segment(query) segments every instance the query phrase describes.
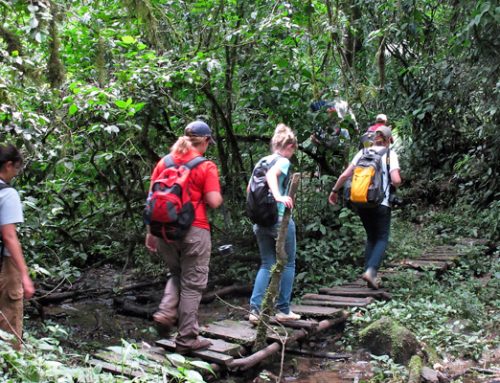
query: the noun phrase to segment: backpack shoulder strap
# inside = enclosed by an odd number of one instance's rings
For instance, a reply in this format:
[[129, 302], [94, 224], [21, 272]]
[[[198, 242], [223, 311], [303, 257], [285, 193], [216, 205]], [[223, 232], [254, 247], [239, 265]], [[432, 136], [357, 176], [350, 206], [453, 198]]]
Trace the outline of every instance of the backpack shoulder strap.
[[389, 154], [389, 148], [384, 148], [384, 149], [378, 152], [378, 153], [381, 157], [385, 154], [387, 154], [385, 153]]
[[270, 160], [272, 161], [264, 160], [265, 157], [261, 158], [254, 167], [254, 168], [252, 171], [252, 176], [253, 176], [256, 170], [260, 167], [264, 165], [267, 169], [268, 170], [274, 165], [281, 156], [280, 155], [273, 156], [275, 157]]
[[8, 188], [13, 188], [12, 186], [6, 183], [0, 183], [0, 190], [2, 190]]
[[165, 167], [166, 168], [172, 167], [176, 165], [171, 154], [167, 154], [163, 159]]
[[202, 156], [198, 156], [185, 163], [184, 166], [191, 170], [203, 162], [204, 162], [208, 160], [206, 158]]
[[387, 149], [386, 164], [387, 169], [388, 181], [389, 185], [390, 185], [392, 181], [391, 182], [390, 167], [390, 148]]
[[284, 157], [279, 154], [277, 154], [268, 164], [268, 168], [270, 168], [281, 158], [282, 158]]

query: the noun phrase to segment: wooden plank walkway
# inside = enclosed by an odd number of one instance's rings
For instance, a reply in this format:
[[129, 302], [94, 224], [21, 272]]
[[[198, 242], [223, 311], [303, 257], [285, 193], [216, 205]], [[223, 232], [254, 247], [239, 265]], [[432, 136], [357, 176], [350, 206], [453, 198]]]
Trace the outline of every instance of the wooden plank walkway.
[[[305, 294], [298, 300], [300, 304], [292, 305], [291, 309], [303, 317], [297, 321], [277, 322], [272, 316], [269, 321], [270, 327], [267, 334], [268, 345], [262, 350], [253, 350], [257, 332], [256, 327], [246, 320], [248, 316], [239, 320], [224, 320], [206, 324], [200, 326], [200, 335], [213, 342], [209, 349], [191, 353], [189, 358], [179, 357], [187, 363], [194, 357], [210, 364], [213, 371], [230, 370], [245, 370], [259, 363], [271, 353], [275, 353], [300, 339], [304, 339], [315, 333], [326, 330], [347, 320], [348, 315], [345, 309], [356, 307], [365, 307], [378, 300], [391, 300], [391, 293], [383, 288], [376, 290], [367, 287], [365, 281], [360, 279], [338, 286], [320, 288], [318, 292]], [[123, 364], [123, 355], [118, 356], [112, 352], [99, 352], [89, 363], [98, 365], [105, 370], [118, 374], [134, 377], [152, 371], [160, 371], [154, 368], [154, 363], [166, 363], [175, 353], [175, 343], [173, 338], [161, 339], [156, 342], [157, 348], [140, 352], [143, 365], [131, 363]], [[385, 269], [381, 269], [379, 275], [382, 279], [400, 272], [405, 269], [413, 269], [417, 276], [428, 270], [435, 270], [442, 272], [453, 267], [460, 258], [456, 247], [448, 246], [438, 246], [424, 252], [416, 259], [407, 259], [387, 265]], [[197, 365], [195, 360], [192, 367]]]

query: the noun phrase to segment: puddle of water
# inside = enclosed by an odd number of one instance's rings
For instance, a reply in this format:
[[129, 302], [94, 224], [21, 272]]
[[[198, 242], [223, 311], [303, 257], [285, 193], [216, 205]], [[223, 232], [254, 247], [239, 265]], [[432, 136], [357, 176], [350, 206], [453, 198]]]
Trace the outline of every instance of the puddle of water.
[[285, 379], [286, 382], [301, 383], [350, 383], [368, 379], [373, 375], [369, 363], [365, 362], [337, 362], [305, 358], [300, 358], [306, 360], [303, 362], [297, 362], [297, 373], [295, 377], [289, 377]]
[[113, 309], [111, 300], [99, 299], [92, 301], [82, 301], [54, 306], [48, 306], [44, 308], [45, 314], [50, 321], [62, 325], [69, 333], [68, 339], [62, 342], [68, 346], [84, 352], [91, 352], [108, 346], [121, 344], [121, 339], [125, 339], [130, 342], [139, 342], [143, 341], [152, 344], [158, 337], [151, 321], [145, 319], [117, 314]]
[[319, 371], [311, 374], [307, 377], [296, 380], [296, 379], [292, 380], [286, 379], [285, 381], [296, 383], [336, 383], [353, 382], [353, 380], [348, 378], [343, 378], [338, 371]]

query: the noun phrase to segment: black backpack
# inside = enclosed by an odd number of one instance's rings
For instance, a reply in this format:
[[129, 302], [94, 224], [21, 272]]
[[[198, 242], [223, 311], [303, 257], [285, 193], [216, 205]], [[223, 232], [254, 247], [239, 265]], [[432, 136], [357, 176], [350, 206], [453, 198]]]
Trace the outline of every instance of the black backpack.
[[253, 171], [250, 183], [249, 191], [247, 195], [246, 210], [248, 216], [252, 222], [264, 227], [270, 227], [277, 223], [278, 219], [278, 214], [277, 203], [270, 190], [266, 178], [266, 173], [277, 161], [281, 156], [277, 155], [269, 161], [269, 159], [264, 159], [258, 162]]
[[[1, 234], [0, 235], [0, 272], [2, 268], [4, 253], [4, 249], [5, 251], [4, 245]], [[2, 190], [6, 188], [12, 188], [12, 186], [6, 183], [0, 183], [0, 190]]]

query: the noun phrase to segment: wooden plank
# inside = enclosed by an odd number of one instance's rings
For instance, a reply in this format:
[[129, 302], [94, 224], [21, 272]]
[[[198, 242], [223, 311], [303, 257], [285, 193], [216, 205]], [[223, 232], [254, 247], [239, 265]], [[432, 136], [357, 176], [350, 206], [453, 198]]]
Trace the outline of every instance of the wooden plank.
[[488, 246], [491, 242], [491, 241], [487, 239], [471, 238], [462, 238], [458, 240], [458, 244], [471, 246], [475, 246], [479, 245], [484, 246]]
[[291, 310], [298, 314], [316, 317], [337, 317], [343, 314], [343, 310], [335, 308], [329, 307], [319, 306], [297, 305], [291, 305]]
[[418, 257], [419, 260], [434, 261], [450, 261], [454, 262], [458, 260], [459, 256], [456, 254], [442, 254], [436, 253], [438, 254], [434, 254], [424, 253], [419, 259]]
[[448, 268], [451, 264], [450, 262], [432, 261], [420, 260], [404, 260], [401, 264], [407, 265], [413, 268], [420, 269], [435, 269], [444, 270]]
[[301, 301], [304, 305], [319, 306], [334, 307], [338, 308], [357, 307], [364, 307], [370, 304], [368, 303], [352, 303], [348, 302], [328, 301], [306, 300]]
[[224, 340], [250, 346], [255, 341], [256, 335], [256, 331], [249, 322], [236, 321], [230, 320], [226, 320], [222, 321], [216, 322], [200, 327], [200, 333], [207, 335], [210, 335], [210, 338], [220, 338]]
[[386, 291], [382, 289], [375, 290], [368, 288], [361, 288], [349, 287], [337, 286], [339, 287], [327, 288], [320, 288], [319, 292], [324, 294], [344, 296], [359, 297], [370, 297], [384, 299], [391, 299], [391, 295]]
[[269, 321], [270, 324], [278, 325], [283, 325], [284, 327], [288, 327], [292, 328], [301, 329], [315, 330], [318, 326], [318, 321], [312, 319], [302, 320], [304, 319], [298, 320], [281, 322], [277, 321], [274, 317], [271, 317]]
[[198, 351], [194, 351], [189, 354], [192, 356], [197, 357], [203, 359], [204, 361], [211, 362], [218, 364], [221, 364], [226, 365], [232, 363], [234, 359], [233, 357], [228, 355], [208, 350], [202, 350]]
[[232, 343], [225, 341], [221, 339], [214, 339], [201, 337], [199, 338], [205, 339], [209, 339], [212, 343], [208, 350], [214, 352], [226, 354], [233, 356], [240, 356], [244, 354], [244, 348], [239, 344]]
[[148, 359], [141, 359], [137, 357], [132, 358], [128, 359], [124, 359], [122, 355], [118, 353], [111, 351], [100, 351], [94, 356], [104, 361], [115, 365], [118, 370], [123, 369], [123, 370], [130, 369], [127, 373], [132, 372], [142, 371], [146, 373], [156, 374], [161, 370], [164, 360], [160, 362], [153, 360], [147, 355], [136, 350], [135, 352], [138, 357], [138, 354]]
[[366, 286], [366, 281], [365, 281], [361, 279], [359, 279], [343, 284], [342, 285], [342, 286], [355, 287], [361, 287]]
[[375, 300], [369, 297], [361, 298], [357, 297], [339, 296], [332, 295], [312, 294], [306, 294], [301, 298], [303, 299], [323, 301], [342, 302], [354, 305], [355, 304], [367, 304], [371, 303]]
[[140, 371], [136, 371], [128, 367], [124, 367], [118, 366], [112, 363], [111, 363], [93, 358], [88, 361], [88, 363], [93, 366], [102, 368], [102, 370], [110, 372], [114, 374], [126, 376], [136, 378], [140, 378], [144, 377], [144, 373]]
[[432, 248], [425, 251], [423, 252], [426, 253], [455, 253], [457, 252], [457, 248], [454, 246], [448, 246], [444, 245], [446, 246], [437, 246]]
[[171, 351], [175, 351], [176, 347], [175, 341], [174, 340], [170, 338], [171, 339], [162, 339], [155, 341], [155, 345], [156, 344], [162, 347], [167, 350]]
[[[209, 349], [195, 351], [191, 352], [188, 356], [196, 357], [204, 360], [204, 361], [216, 363], [225, 365], [229, 364], [234, 360], [233, 356], [225, 354], [218, 352], [212, 351], [210, 347]], [[156, 345], [157, 344], [163, 347], [169, 351], [175, 353], [175, 342], [169, 339], [162, 339], [156, 341]]]
[[[219, 339], [204, 338], [200, 336], [201, 339], [206, 339], [210, 340], [213, 344], [206, 350], [212, 353], [221, 354], [225, 354], [231, 356], [231, 357], [243, 355], [244, 349], [241, 345], [227, 342], [223, 340]], [[167, 339], [161, 339], [154, 342], [165, 349], [170, 351], [175, 352], [176, 348], [175, 342], [173, 338]], [[192, 353], [192, 355], [203, 354], [201, 351]], [[222, 361], [226, 361], [227, 364], [227, 358], [220, 357], [219, 359]], [[213, 354], [208, 354], [209, 358], [213, 356]]]
[[[296, 339], [295, 335], [302, 330], [289, 329], [285, 329], [285, 322], [280, 322], [280, 326], [279, 327], [275, 326], [273, 326], [273, 331], [269, 330], [267, 334], [267, 339], [272, 341], [276, 341], [280, 343], [285, 343], [285, 344], [289, 343], [290, 338], [291, 339]], [[292, 322], [294, 321], [289, 321]]]

